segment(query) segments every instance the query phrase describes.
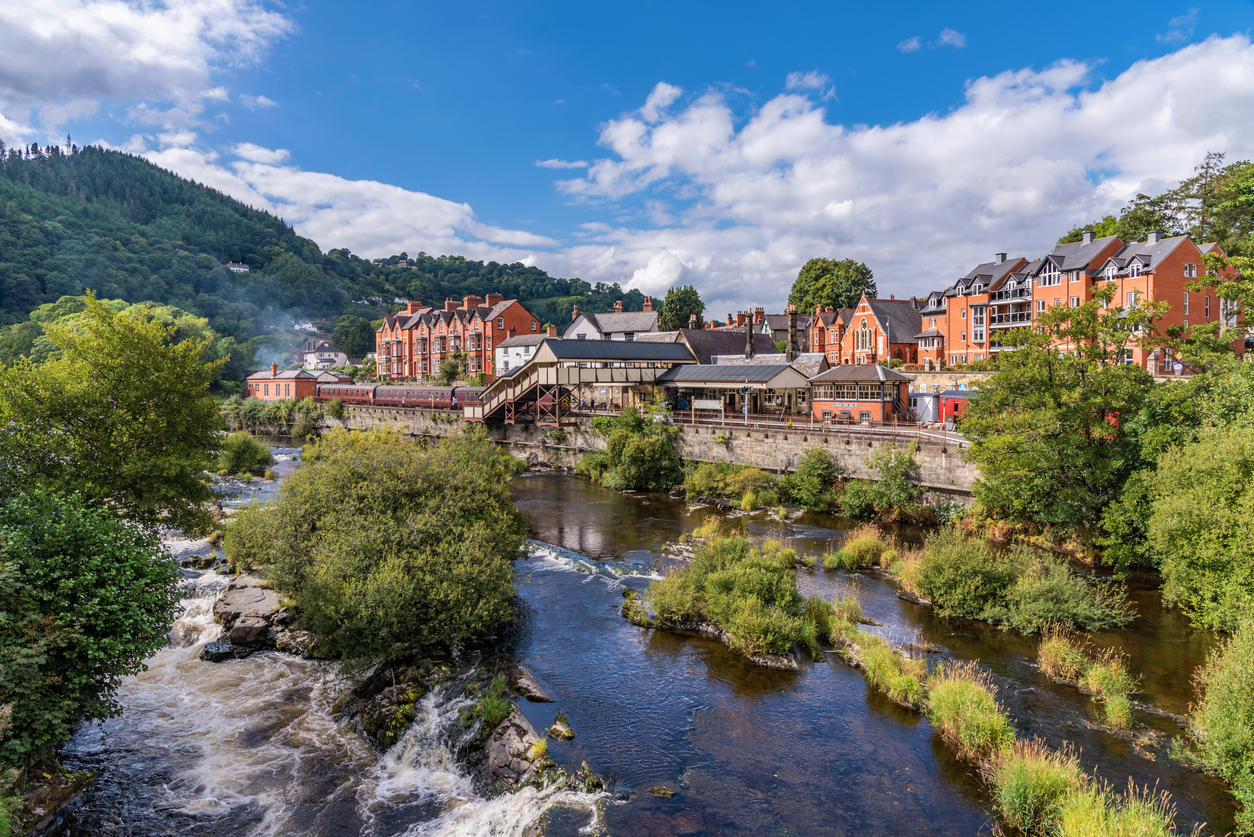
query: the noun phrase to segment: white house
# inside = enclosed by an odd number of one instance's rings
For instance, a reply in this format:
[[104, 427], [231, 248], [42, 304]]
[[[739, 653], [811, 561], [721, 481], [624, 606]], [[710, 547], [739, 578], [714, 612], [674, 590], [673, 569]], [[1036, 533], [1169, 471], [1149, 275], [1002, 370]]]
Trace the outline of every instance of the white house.
[[531, 359], [538, 347], [546, 338], [546, 334], [529, 334], [510, 337], [498, 344], [495, 349], [495, 368], [499, 376], [508, 375]]
[[323, 340], [311, 340], [306, 342], [303, 352], [303, 368], [308, 369], [330, 369], [347, 365], [348, 358], [346, 353], [340, 350]]
[[564, 330], [562, 336], [567, 339], [600, 340], [620, 340], [633, 341], [638, 334], [658, 332], [658, 313], [654, 311], [651, 298], [646, 297], [642, 312], [623, 312], [621, 301], [615, 302], [612, 312], [604, 314], [581, 313], [576, 305], [572, 311], [572, 321]]

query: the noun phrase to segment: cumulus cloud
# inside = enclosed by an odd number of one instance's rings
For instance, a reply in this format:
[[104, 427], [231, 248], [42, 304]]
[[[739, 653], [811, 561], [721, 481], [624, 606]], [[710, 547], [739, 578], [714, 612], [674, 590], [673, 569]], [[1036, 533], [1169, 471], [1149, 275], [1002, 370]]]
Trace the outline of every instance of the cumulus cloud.
[[652, 123], [658, 121], [662, 114], [682, 93], [682, 88], [663, 82], [659, 82], [650, 93], [640, 113], [646, 122]]
[[967, 40], [966, 35], [950, 28], [946, 28], [942, 30], [933, 46], [951, 46], [957, 48], [964, 48], [967, 44]]
[[251, 143], [242, 143], [234, 145], [232, 152], [237, 156], [247, 161], [272, 165], [276, 165], [283, 162], [289, 158], [290, 152], [285, 149], [270, 149]]
[[254, 96], [246, 95], [242, 95], [239, 97], [242, 104], [246, 107], [253, 110], [277, 107], [278, 103], [271, 99], [263, 95]]
[[899, 51], [906, 53], [918, 51], [922, 46], [922, 39], [917, 36], [913, 36], [898, 43], [896, 47]]
[[554, 158], [543, 160], [536, 160], [534, 164], [538, 167], [552, 169], [572, 169], [587, 168], [590, 164], [586, 161], [580, 160], [570, 161]]
[[[677, 280], [696, 283], [711, 303], [781, 305], [800, 265], [813, 256], [854, 257], [873, 266], [883, 292], [920, 293], [946, 284], [998, 251], [1040, 256], [1066, 228], [1116, 210], [1139, 191], [1157, 191], [1188, 175], [1208, 149], [1225, 149], [1232, 160], [1254, 157], [1254, 48], [1245, 35], [1195, 44], [1160, 58], [1140, 61], [1115, 78], [1095, 84], [1094, 65], [1066, 60], [1046, 68], [1009, 71], [968, 82], [962, 104], [943, 114], [891, 125], [847, 126], [830, 122], [818, 96], [794, 86], [747, 113], [714, 90], [670, 114], [651, 107], [602, 126], [599, 142], [611, 152], [580, 178], [559, 181], [558, 188], [576, 201], [636, 207], [636, 220], [586, 230], [578, 243], [538, 259], [541, 266], [594, 280], [631, 282], [652, 293]], [[666, 198], [675, 223], [656, 225], [655, 201]]]
[[254, 0], [6, 0], [0, 5], [0, 110], [7, 114], [22, 108], [55, 111], [40, 121], [54, 124], [64, 115], [54, 110], [76, 102], [111, 100], [144, 104], [134, 111], [136, 116], [169, 128], [195, 123], [204, 101], [224, 101], [228, 91], [212, 82], [215, 70], [255, 62], [272, 42], [294, 31], [292, 21]]
[[1195, 29], [1197, 16], [1199, 12], [1199, 8], [1191, 8], [1187, 14], [1171, 18], [1169, 22], [1169, 28], [1167, 32], [1156, 35], [1156, 40], [1165, 43], [1185, 42], [1191, 39]]

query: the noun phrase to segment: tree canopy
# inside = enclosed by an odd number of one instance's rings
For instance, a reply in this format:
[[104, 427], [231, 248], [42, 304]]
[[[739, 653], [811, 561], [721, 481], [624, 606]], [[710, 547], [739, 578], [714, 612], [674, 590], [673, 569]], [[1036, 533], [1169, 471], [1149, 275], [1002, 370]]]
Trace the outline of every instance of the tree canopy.
[[867, 265], [850, 259], [836, 260], [824, 258], [811, 258], [801, 269], [792, 287], [788, 301], [802, 313], [813, 313], [817, 307], [851, 308], [856, 307], [864, 293], [871, 299], [878, 294], [872, 271]]
[[366, 354], [375, 350], [375, 331], [370, 322], [364, 318], [353, 315], [346, 315], [340, 318], [332, 332], [331, 339], [332, 344], [343, 351], [351, 358], [363, 358]]
[[696, 315], [698, 328], [704, 327], [703, 311], [705, 307], [695, 287], [688, 285], [669, 288], [664, 300], [658, 321], [658, 330], [663, 331], [671, 331], [690, 327], [691, 316]]

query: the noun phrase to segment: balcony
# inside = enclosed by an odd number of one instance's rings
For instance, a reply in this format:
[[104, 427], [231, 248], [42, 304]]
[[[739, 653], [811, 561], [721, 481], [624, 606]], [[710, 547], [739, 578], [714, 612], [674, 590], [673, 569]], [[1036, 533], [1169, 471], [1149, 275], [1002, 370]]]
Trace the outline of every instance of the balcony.
[[990, 314], [988, 318], [990, 327], [1006, 327], [1026, 324], [1031, 322], [1031, 312], [1026, 311], [1003, 314]]
[[1027, 299], [1031, 297], [1031, 288], [1023, 288], [1014, 290], [1000, 290], [990, 294], [990, 302], [1002, 301], [1020, 299]]

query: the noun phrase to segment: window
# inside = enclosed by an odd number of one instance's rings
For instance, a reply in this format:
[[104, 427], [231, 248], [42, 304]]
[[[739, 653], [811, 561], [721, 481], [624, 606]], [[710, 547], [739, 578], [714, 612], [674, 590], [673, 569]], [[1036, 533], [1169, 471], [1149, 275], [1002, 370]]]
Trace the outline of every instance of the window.
[[960, 318], [961, 319], [965, 320], [966, 318], [966, 308], [962, 308], [964, 309], [961, 309]]
[[938, 318], [933, 317], [931, 318], [930, 319], [930, 328], [936, 328], [936, 319]]
[[1061, 280], [1061, 274], [1056, 264], [1048, 262], [1044, 267], [1039, 280], [1039, 286], [1051, 286], [1060, 284]]
[[1197, 264], [1186, 264], [1184, 270], [1186, 278], [1197, 278]]
[[265, 384], [264, 387], [264, 394], [265, 396], [269, 396], [269, 384]]
[[532, 322], [531, 320], [531, 330], [532, 332], [536, 332], [538, 328], [538, 324], [537, 321], [533, 320]]
[[1133, 261], [1129, 266], [1129, 276], [1132, 278], [1139, 278], [1141, 271], [1141, 263]]
[[1060, 298], [1054, 298], [1053, 302], [1053, 306], [1057, 308], [1060, 304]]
[[1183, 325], [1186, 329], [1187, 328], [1189, 327], [1189, 323], [1188, 319], [1184, 319], [1183, 321]]
[[961, 342], [966, 342], [966, 331], [964, 330], [962, 331], [961, 332]]
[[1081, 271], [1072, 271], [1070, 274], [1070, 281], [1074, 283], [1081, 280]]
[[1105, 269], [1105, 277], [1107, 280], [1111, 280], [1115, 278], [1116, 269], [1114, 263], [1106, 265], [1108, 266]]
[[1189, 313], [1189, 294], [1186, 290], [1183, 295], [1183, 314], [1187, 316]]
[[1136, 291], [1129, 291], [1126, 296], [1127, 300], [1126, 307], [1131, 308], [1136, 307]]
[[1073, 296], [1070, 301], [1071, 307], [1074, 308], [1078, 308], [1081, 303], [1081, 298], [1078, 296]]
[[291, 397], [291, 384], [284, 384], [285, 393], [285, 397]]
[[504, 320], [503, 316], [497, 317], [497, 327], [503, 330], [504, 326]]
[[1208, 320], [1211, 315], [1211, 306], [1210, 302], [1211, 298], [1207, 294], [1205, 302], [1205, 315]]
[[1038, 313], [1043, 313], [1046, 309], [1046, 300], [1037, 300], [1037, 309]]
[[624, 341], [629, 342], [634, 342], [634, 333], [630, 332], [624, 332]]

